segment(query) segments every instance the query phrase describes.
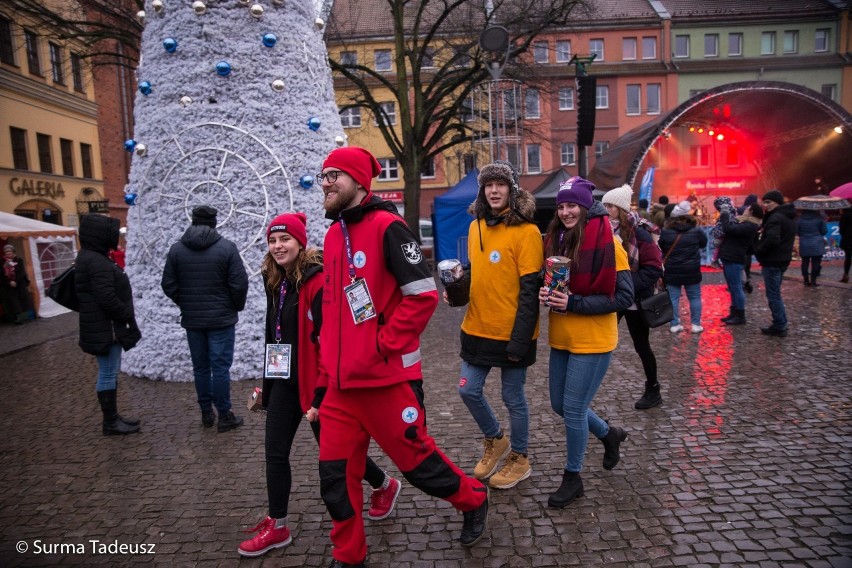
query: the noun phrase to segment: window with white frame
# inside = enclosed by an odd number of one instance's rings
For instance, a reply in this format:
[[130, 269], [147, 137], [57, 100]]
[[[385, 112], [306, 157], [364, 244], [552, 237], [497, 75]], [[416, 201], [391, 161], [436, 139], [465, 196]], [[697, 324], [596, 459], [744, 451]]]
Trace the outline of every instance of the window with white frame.
[[432, 47], [425, 47], [422, 52], [422, 68], [434, 68], [434, 59], [435, 49]]
[[561, 165], [576, 165], [576, 147], [574, 143], [570, 143], [562, 142], [561, 145], [561, 150], [560, 157]]
[[540, 94], [538, 90], [530, 88], [525, 92], [525, 103], [524, 116], [528, 119], [537, 119], [541, 117], [540, 102]]
[[342, 65], [351, 65], [353, 66], [358, 64], [357, 57], [357, 53], [354, 51], [341, 51], [340, 54], [340, 58], [339, 60]]
[[421, 173], [420, 171], [421, 178], [435, 178], [435, 164], [434, 157], [429, 157], [424, 159], [421, 168]]
[[534, 43], [533, 50], [534, 59], [535, 63], [549, 63], [548, 48], [548, 41], [540, 41]]
[[604, 61], [604, 39], [591, 39], [589, 42], [589, 47], [590, 55], [595, 55], [595, 61]]
[[647, 96], [647, 114], [660, 114], [661, 110], [661, 84], [648, 84], [646, 88]]
[[695, 145], [690, 147], [690, 167], [695, 168], [705, 168], [709, 167], [710, 147], [709, 145]]
[[571, 49], [571, 42], [567, 40], [556, 41], [556, 61], [560, 63], [565, 63], [569, 62], [572, 56]]
[[642, 37], [642, 59], [656, 59], [657, 55], [657, 37]]
[[510, 120], [514, 120], [517, 115], [516, 100], [514, 91], [506, 91], [503, 95], [503, 111], [505, 119]]
[[609, 148], [609, 142], [607, 141], [595, 142], [595, 154], [596, 158], [600, 158]]
[[828, 98], [832, 100], [836, 100], [836, 84], [823, 84], [821, 87], [821, 94]]
[[719, 34], [705, 34], [704, 39], [704, 57], [718, 57], [719, 53]]
[[339, 113], [342, 125], [345, 128], [361, 127], [361, 111], [360, 107], [351, 107], [341, 110]]
[[[395, 106], [395, 102], [381, 102], [379, 106], [384, 116], [383, 118], [385, 125], [395, 125], [396, 119]], [[379, 123], [376, 116], [373, 121], [374, 125], [378, 125]]]
[[609, 108], [609, 91], [608, 86], [604, 85], [597, 85], [596, 88], [596, 109], [604, 109]]
[[472, 96], [469, 96], [462, 102], [459, 108], [460, 121], [464, 123], [472, 122], [475, 118], [473, 102]]
[[789, 30], [784, 32], [783, 37], [783, 53], [788, 54], [793, 54], [798, 52], [798, 30]]
[[622, 39], [622, 60], [633, 60], [637, 59], [637, 50], [638, 46], [637, 42], [637, 38], [633, 37], [626, 37]]
[[395, 158], [379, 158], [378, 161], [381, 166], [382, 170], [377, 179], [380, 181], [390, 181], [399, 179], [399, 172], [398, 163]]
[[641, 85], [635, 84], [628, 84], [626, 94], [626, 115], [637, 115], [641, 114]]
[[473, 170], [477, 168], [477, 155], [472, 153], [468, 153], [463, 156], [464, 169], [464, 173], [467, 174]]
[[375, 71], [389, 71], [392, 69], [391, 60], [391, 50], [375, 50], [374, 54], [375, 60]]
[[690, 54], [690, 35], [676, 35], [674, 45], [674, 58], [688, 58]]
[[743, 33], [730, 33], [728, 36], [728, 56], [742, 56], [743, 52]]
[[829, 51], [830, 45], [830, 29], [817, 29], [815, 32], [815, 37], [814, 52], [825, 52]]
[[774, 55], [776, 51], [776, 34], [773, 30], [772, 32], [762, 32], [761, 37], [761, 55]]
[[574, 110], [574, 89], [570, 87], [560, 87], [558, 93], [558, 98], [559, 110]]
[[527, 145], [527, 173], [533, 174], [542, 172], [541, 159], [541, 146], [537, 144]]
[[521, 172], [522, 168], [520, 146], [517, 144], [507, 144], [507, 159], [516, 171]]

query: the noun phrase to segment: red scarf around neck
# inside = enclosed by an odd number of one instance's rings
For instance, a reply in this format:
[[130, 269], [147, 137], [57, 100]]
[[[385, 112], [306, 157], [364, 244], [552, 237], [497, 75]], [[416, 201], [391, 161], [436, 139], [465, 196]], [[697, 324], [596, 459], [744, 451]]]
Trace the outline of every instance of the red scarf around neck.
[[570, 274], [569, 287], [571, 293], [583, 296], [602, 294], [612, 297], [615, 293], [616, 283], [615, 253], [613, 233], [607, 216], [596, 216], [589, 219], [584, 229], [583, 239], [576, 257], [570, 266]]

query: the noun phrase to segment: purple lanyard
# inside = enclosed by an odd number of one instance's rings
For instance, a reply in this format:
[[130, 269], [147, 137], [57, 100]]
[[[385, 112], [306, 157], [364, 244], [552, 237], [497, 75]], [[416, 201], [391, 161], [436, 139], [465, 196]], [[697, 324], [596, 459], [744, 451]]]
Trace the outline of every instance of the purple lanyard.
[[348, 272], [350, 277], [351, 283], [354, 283], [356, 279], [355, 265], [353, 259], [350, 235], [347, 228], [346, 224], [341, 215], [339, 218], [341, 229], [344, 239], [348, 265]]
[[276, 321], [275, 338], [276, 343], [280, 343], [282, 337], [281, 326], [281, 317], [285, 300], [287, 293], [287, 283], [286, 278], [281, 284], [279, 300], [279, 305], [277, 311]]

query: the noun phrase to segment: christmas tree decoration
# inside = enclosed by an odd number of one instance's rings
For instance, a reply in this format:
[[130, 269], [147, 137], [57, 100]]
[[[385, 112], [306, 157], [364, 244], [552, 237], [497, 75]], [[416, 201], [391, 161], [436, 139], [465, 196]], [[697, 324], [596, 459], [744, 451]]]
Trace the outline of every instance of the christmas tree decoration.
[[342, 147], [345, 143], [345, 139], [343, 135], [339, 135], [335, 137], [335, 143], [338, 147]]
[[252, 16], [259, 19], [263, 16], [264, 11], [263, 7], [259, 4], [253, 4], [250, 8], [250, 12]]
[[284, 0], [272, 0], [273, 5], [278, 6], [280, 6], [284, 4]]
[[278, 40], [276, 35], [272, 33], [266, 33], [262, 38], [262, 42], [265, 47], [271, 48], [275, 46]]
[[137, 156], [143, 157], [147, 155], [147, 146], [143, 143], [137, 143], [135, 146], [134, 151]]
[[315, 25], [317, 29], [317, 30], [321, 30], [324, 28], [325, 24], [324, 20], [321, 18], [317, 17], [315, 20]]
[[124, 142], [124, 147], [127, 152], [132, 153], [134, 150], [136, 145], [136, 141], [132, 139], [129, 139]]
[[152, 86], [150, 82], [148, 81], [141, 81], [138, 85], [139, 90], [142, 94], [147, 96], [148, 95], [152, 92]]
[[164, 10], [164, 4], [162, 0], [153, 0], [151, 5], [155, 12], [159, 14], [160, 13]]
[[313, 116], [308, 119], [307, 124], [310, 129], [315, 132], [319, 130], [321, 124], [320, 120], [316, 117], [313, 117]]
[[221, 61], [216, 64], [216, 70], [217, 74], [223, 77], [230, 75], [232, 69], [230, 64], [226, 61]]
[[163, 42], [163, 46], [166, 52], [170, 53], [174, 53], [179, 45], [176, 40], [172, 38], [166, 38]]
[[139, 10], [136, 14], [136, 18], [141, 22], [139, 23], [144, 23], [145, 18], [146, 14], [144, 10]]
[[308, 174], [304, 174], [300, 179], [300, 186], [304, 189], [309, 189], [313, 186], [314, 182], [314, 176]]
[[138, 194], [133, 192], [127, 192], [124, 196], [124, 200], [127, 205], [132, 206], [136, 206], [138, 198]]
[[[216, 232], [235, 244], [251, 281], [244, 314], [264, 313], [266, 300], [260, 270], [266, 249], [265, 231], [272, 219], [286, 211], [303, 211], [307, 216], [309, 246], [321, 246], [330, 222], [325, 217], [323, 198], [315, 179], [308, 189], [301, 184], [304, 176], [321, 170], [323, 161], [343, 131], [334, 94], [332, 74], [322, 33], [314, 26], [320, 3], [314, 0], [288, 0], [274, 5], [272, 0], [166, 1], [164, 13], [153, 18], [150, 0], [144, 0], [149, 13], [142, 31], [137, 80], [147, 79], [157, 87], [151, 98], [136, 92], [134, 133], [125, 136], [145, 145], [148, 153], [132, 155], [127, 191], [138, 196], [135, 207], [127, 207], [127, 274], [133, 284], [134, 306], [143, 337], [134, 349], [122, 354], [122, 371], [136, 377], [173, 381], [192, 381], [192, 366], [184, 329], [178, 324], [180, 309], [163, 294], [160, 283], [168, 250], [191, 227], [192, 209], [205, 204], [218, 210]], [[263, 358], [251, 355], [258, 349], [256, 318], [245, 316], [238, 320], [235, 331], [235, 356], [230, 375], [235, 380], [255, 378], [263, 372]], [[164, 51], [163, 39], [174, 38], [179, 44], [174, 55]], [[265, 9], [260, 20], [250, 15], [251, 4], [259, 4]], [[314, 133], [306, 123], [311, 116], [322, 126]], [[261, 40], [269, 33], [275, 36], [274, 49]], [[219, 64], [223, 64], [230, 75], [220, 76]]]
[[240, 4], [246, 6], [250, 4], [251, 0], [238, 0]]

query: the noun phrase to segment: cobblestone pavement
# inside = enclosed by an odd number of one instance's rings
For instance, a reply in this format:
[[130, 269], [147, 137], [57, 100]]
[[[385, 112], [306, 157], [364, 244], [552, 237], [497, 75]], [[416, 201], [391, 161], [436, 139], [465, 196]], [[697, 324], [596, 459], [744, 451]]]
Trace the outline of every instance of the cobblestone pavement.
[[[670, 334], [667, 325], [651, 333], [658, 360], [665, 404], [649, 411], [633, 410], [644, 380], [624, 324], [611, 368], [593, 405], [598, 413], [629, 431], [619, 466], [610, 472], [601, 468], [602, 445], [590, 440], [583, 476], [587, 494], [562, 511], [546, 507], [547, 496], [558, 486], [565, 457], [563, 425], [548, 405], [546, 336], [540, 341], [539, 360], [528, 372], [527, 391], [531, 407], [531, 477], [511, 490], [493, 491], [488, 536], [470, 550], [458, 546], [462, 516], [444, 502], [424, 495], [405, 484], [395, 512], [388, 520], [367, 523], [370, 566], [430, 567], [657, 566], [721, 566], [852, 567], [852, 429], [850, 425], [851, 287], [837, 284], [839, 265], [826, 267], [825, 286], [805, 289], [792, 267], [783, 285], [791, 326], [787, 339], [763, 337], [758, 328], [770, 323], [762, 283], [747, 298], [748, 325], [729, 329], [717, 322], [729, 303], [718, 273], [708, 274], [704, 284], [704, 334]], [[241, 559], [235, 551], [246, 529], [266, 515], [262, 417], [243, 410], [243, 401], [254, 381], [233, 384], [232, 396], [246, 426], [223, 435], [202, 427], [191, 384], [157, 382], [121, 375], [118, 404], [123, 415], [142, 418], [142, 434], [123, 437], [102, 437], [95, 388], [96, 363], [76, 347], [75, 313], [19, 326], [0, 326], [0, 395], [5, 402], [0, 418], [0, 566], [328, 566], [330, 522], [319, 497], [315, 445], [306, 427], [300, 431], [293, 460], [296, 466], [290, 512], [294, 543], [258, 559]], [[457, 332], [463, 311], [441, 305], [423, 337], [426, 402], [431, 432], [449, 457], [471, 472], [480, 453], [479, 433], [455, 390], [459, 371]], [[488, 396], [506, 423], [495, 374], [488, 381]], [[153, 555], [111, 550], [108, 545], [134, 547], [153, 545]], [[396, 469], [373, 447], [375, 459], [395, 473]]]

